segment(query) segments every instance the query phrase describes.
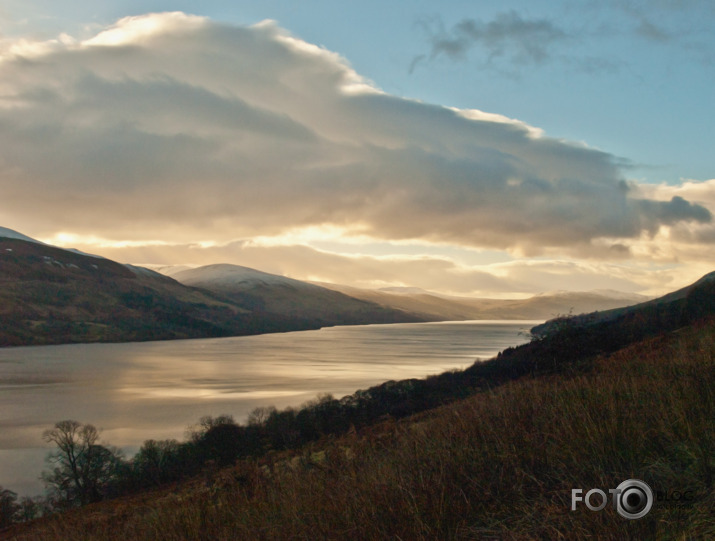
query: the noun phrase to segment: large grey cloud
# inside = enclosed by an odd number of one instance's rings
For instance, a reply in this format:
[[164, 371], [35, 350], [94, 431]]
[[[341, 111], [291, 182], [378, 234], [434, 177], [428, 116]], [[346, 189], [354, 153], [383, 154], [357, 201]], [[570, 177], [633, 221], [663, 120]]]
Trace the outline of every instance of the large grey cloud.
[[523, 249], [530, 252], [549, 247], [585, 247], [599, 239], [633, 238], [681, 222], [711, 222], [710, 211], [679, 196], [668, 201], [646, 199], [624, 180], [619, 160], [607, 153], [545, 136], [520, 122], [475, 111], [460, 111], [387, 95], [367, 84], [339, 55], [296, 39], [270, 21], [251, 27], [234, 27], [176, 13], [124, 19], [91, 40], [5, 46], [0, 66], [0, 217], [14, 225], [32, 220], [38, 230], [50, 232], [63, 223], [65, 229], [116, 238], [168, 238], [228, 240], [258, 234], [276, 234], [292, 227], [331, 224], [380, 238], [443, 241], [465, 245]]

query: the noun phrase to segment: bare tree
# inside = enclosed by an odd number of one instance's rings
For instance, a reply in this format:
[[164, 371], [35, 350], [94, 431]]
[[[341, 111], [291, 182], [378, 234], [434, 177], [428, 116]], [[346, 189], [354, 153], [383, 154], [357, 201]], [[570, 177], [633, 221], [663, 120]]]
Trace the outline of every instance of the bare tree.
[[187, 428], [187, 436], [191, 441], [196, 442], [200, 440], [207, 432], [213, 428], [224, 425], [236, 425], [233, 416], [226, 414], [222, 414], [216, 417], [208, 416], [201, 417], [197, 425], [192, 425]]
[[268, 407], [257, 407], [250, 412], [247, 419], [249, 426], [260, 426], [264, 425], [267, 420], [273, 413], [277, 411], [273, 405]]
[[50, 472], [44, 472], [42, 476], [47, 486], [56, 493], [65, 503], [82, 505], [102, 499], [104, 490], [109, 482], [114, 478], [121, 463], [121, 455], [116, 449], [110, 449], [99, 444], [99, 433], [93, 425], [80, 423], [72, 420], [65, 420], [55, 424], [54, 428], [43, 433], [43, 438], [46, 442], [55, 444], [58, 448], [47, 456], [47, 460], [54, 466]]

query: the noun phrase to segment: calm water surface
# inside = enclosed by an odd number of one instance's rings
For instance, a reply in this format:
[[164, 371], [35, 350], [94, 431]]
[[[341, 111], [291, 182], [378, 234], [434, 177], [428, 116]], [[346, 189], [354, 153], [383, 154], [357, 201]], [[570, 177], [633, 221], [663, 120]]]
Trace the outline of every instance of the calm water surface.
[[527, 341], [525, 334], [535, 321], [480, 321], [333, 327], [319, 330], [245, 337], [117, 344], [92, 344], [27, 347], [0, 349], [0, 485], [23, 495], [35, 495], [44, 491], [38, 476], [45, 466], [44, 457], [49, 449], [41, 438], [42, 432], [59, 420], [72, 419], [102, 428], [102, 442], [123, 448], [130, 457], [146, 439], [184, 438], [186, 428], [204, 415], [230, 414], [241, 423], [254, 407], [272, 405], [280, 408], [299, 405], [321, 393], [331, 393], [337, 398], [389, 380], [424, 376], [471, 365], [477, 358], [488, 359], [503, 349]]

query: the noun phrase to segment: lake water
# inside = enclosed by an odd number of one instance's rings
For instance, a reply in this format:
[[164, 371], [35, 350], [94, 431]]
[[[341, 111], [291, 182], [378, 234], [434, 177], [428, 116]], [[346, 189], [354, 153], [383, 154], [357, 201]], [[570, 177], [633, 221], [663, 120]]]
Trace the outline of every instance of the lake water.
[[184, 439], [187, 427], [206, 415], [230, 414], [241, 423], [254, 407], [274, 405], [279, 408], [299, 405], [322, 393], [332, 393], [336, 398], [391, 380], [421, 377], [471, 365], [476, 359], [488, 359], [503, 349], [526, 341], [528, 329], [540, 321], [478, 321], [332, 327], [319, 330], [229, 338], [114, 344], [90, 344], [24, 347], [0, 349], [0, 486], [27, 496], [44, 492], [38, 476], [45, 467], [44, 459], [49, 448], [42, 440], [42, 432], [61, 420], [72, 419], [101, 428], [102, 442], [123, 448], [130, 457], [146, 439]]

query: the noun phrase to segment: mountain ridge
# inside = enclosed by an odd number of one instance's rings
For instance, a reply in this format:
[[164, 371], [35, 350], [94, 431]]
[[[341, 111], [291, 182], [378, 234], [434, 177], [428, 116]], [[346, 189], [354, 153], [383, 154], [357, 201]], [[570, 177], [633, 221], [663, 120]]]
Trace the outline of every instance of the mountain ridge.
[[480, 299], [443, 296], [417, 288], [390, 288], [386, 291], [365, 290], [343, 285], [306, 282], [237, 265], [222, 263], [193, 268], [159, 267], [160, 272], [140, 266], [115, 262], [102, 257], [48, 245], [8, 228], [0, 228], [0, 328], [0, 345], [25, 345], [107, 341], [131, 341], [230, 336], [313, 329], [336, 325], [487, 319], [544, 320], [551, 316], [576, 311], [605, 310], [643, 299], [629, 294], [578, 293], [544, 294], [527, 299]]
[[[339, 301], [349, 306], [319, 316], [300, 313], [300, 298], [293, 299], [293, 310], [265, 310], [248, 301], [264, 302], [257, 293], [260, 288], [255, 287], [243, 298], [185, 285], [174, 279], [146, 268], [118, 263], [110, 260], [25, 239], [24, 235], [4, 228], [0, 235], [0, 346], [11, 346], [100, 342], [116, 342], [235, 336], [312, 329], [339, 324], [390, 323], [422, 321], [418, 316], [326, 291], [334, 304]], [[284, 279], [294, 289], [301, 283]], [[250, 269], [256, 275], [267, 275]]]
[[578, 313], [609, 309], [643, 301], [646, 297], [639, 295], [620, 292], [616, 295], [610, 295], [605, 292], [582, 292], [546, 293], [523, 299], [500, 299], [446, 296], [423, 290], [419, 293], [406, 292], [402, 287], [396, 292], [392, 291], [359, 289], [354, 287], [320, 282], [324, 287], [333, 289], [354, 297], [413, 312], [426, 319], [434, 321], [442, 320], [499, 319], [546, 319], [571, 312]]
[[31, 345], [88, 342], [110, 342], [217, 336], [222, 336], [241, 331], [236, 322], [247, 317], [240, 309], [214, 296], [186, 287], [167, 277], [160, 275], [151, 276], [139, 274], [126, 266], [104, 258], [96, 258], [43, 244], [5, 237], [0, 242], [0, 345]]
[[229, 264], [214, 264], [182, 271], [173, 274], [174, 279], [188, 286], [201, 288], [223, 296], [241, 305], [262, 313], [279, 315], [286, 317], [293, 318], [298, 325], [321, 326], [340, 324], [352, 324], [424, 321], [421, 317], [398, 308], [381, 306], [375, 303], [360, 299], [314, 284], [241, 266]]

